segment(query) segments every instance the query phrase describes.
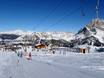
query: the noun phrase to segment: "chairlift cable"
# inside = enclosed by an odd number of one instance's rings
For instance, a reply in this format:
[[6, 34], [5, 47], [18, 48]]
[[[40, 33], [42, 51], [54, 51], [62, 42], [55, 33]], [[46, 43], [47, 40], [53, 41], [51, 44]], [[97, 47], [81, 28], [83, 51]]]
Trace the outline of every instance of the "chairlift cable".
[[45, 30], [49, 31], [48, 30], [56, 25], [64, 20], [65, 18], [70, 16], [78, 12], [79, 10], [80, 12], [80, 7], [78, 7], [78, 8], [69, 13], [65, 15], [55, 23], [50, 25], [51, 26], [47, 29]]
[[[43, 19], [45, 20], [43, 20], [39, 23], [36, 25], [36, 27], [38, 27], [46, 21], [49, 17], [50, 16], [54, 13], [59, 6], [61, 6], [64, 1], [65, 0], [61, 0], [56, 6], [56, 7], [52, 9], [48, 15]], [[34, 27], [35, 29], [35, 25]]]

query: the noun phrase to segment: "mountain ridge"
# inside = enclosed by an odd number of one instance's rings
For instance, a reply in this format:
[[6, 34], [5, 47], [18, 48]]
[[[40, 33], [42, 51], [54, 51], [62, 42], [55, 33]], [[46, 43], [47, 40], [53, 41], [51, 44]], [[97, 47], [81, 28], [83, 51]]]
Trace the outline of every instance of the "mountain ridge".
[[19, 36], [21, 38], [17, 38], [17, 40], [19, 40], [26, 36], [32, 36], [35, 37], [33, 36], [37, 37], [36, 36], [40, 39], [44, 39], [49, 40], [53, 39], [58, 40], [62, 39], [68, 41], [69, 41], [74, 38], [74, 33], [68, 32], [36, 32], [30, 31], [16, 30], [12, 30], [14, 31], [0, 32], [0, 34], [7, 34], [11, 35], [9, 34], [13, 35], [14, 34]]
[[18, 35], [18, 38], [14, 40], [25, 40], [23, 39], [32, 40], [38, 40], [36, 39], [41, 40], [64, 40], [70, 42], [75, 46], [78, 45], [85, 45], [85, 44], [89, 45], [100, 46], [104, 45], [104, 20], [99, 19], [95, 19], [93, 20], [88, 24], [81, 29], [75, 34], [76, 33], [66, 32], [37, 32], [29, 31], [17, 30], [5, 32], [0, 32], [0, 34], [9, 34], [14, 35], [12, 34]]

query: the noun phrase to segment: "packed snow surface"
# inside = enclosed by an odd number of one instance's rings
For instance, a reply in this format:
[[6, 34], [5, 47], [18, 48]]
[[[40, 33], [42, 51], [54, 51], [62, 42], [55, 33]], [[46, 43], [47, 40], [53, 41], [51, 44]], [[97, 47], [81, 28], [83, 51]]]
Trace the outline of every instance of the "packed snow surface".
[[66, 54], [45, 54], [41, 52], [33, 52], [32, 55], [32, 60], [28, 60], [24, 57], [22, 58], [18, 58], [16, 53], [10, 52], [0, 52], [0, 78], [104, 78], [104, 53], [91, 53], [87, 54], [73, 53], [70, 52]]

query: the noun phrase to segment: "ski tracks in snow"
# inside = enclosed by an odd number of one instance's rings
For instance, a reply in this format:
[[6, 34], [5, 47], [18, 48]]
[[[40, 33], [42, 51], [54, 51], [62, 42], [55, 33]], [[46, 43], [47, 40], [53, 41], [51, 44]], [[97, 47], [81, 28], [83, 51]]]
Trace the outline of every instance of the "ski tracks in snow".
[[[34, 56], [33, 55], [32, 60], [28, 60], [23, 57], [23, 58], [18, 58], [16, 54], [15, 53], [9, 54], [8, 53], [8, 57], [7, 55], [4, 61], [3, 66], [1, 66], [1, 67], [3, 71], [2, 73], [1, 71], [0, 78], [82, 78], [80, 77], [87, 78], [102, 78], [104, 77], [104, 73], [101, 71], [95, 70], [91, 70], [84, 68], [83, 67], [83, 66], [97, 64], [98, 65], [100, 61], [102, 59], [103, 61], [103, 58], [99, 57], [99, 54], [98, 56], [90, 55], [91, 56], [83, 55], [73, 55], [65, 57], [61, 56]], [[97, 60], [98, 63], [97, 63], [95, 62], [97, 61], [93, 59], [97, 59], [98, 57], [100, 60]], [[19, 59], [19, 63], [18, 64], [18, 59]], [[1, 63], [1, 59], [0, 61]], [[103, 64], [102, 62], [101, 64]], [[4, 75], [1, 75], [2, 74]]]

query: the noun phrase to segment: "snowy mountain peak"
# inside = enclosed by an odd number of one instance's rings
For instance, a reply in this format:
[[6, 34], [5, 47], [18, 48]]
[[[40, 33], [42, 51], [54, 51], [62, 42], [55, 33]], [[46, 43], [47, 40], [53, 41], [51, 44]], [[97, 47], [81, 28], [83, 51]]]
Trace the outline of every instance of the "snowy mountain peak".
[[68, 41], [72, 40], [74, 37], [74, 33], [66, 32], [38, 32], [28, 31], [18, 30], [14, 30], [12, 31], [4, 32], [0, 32], [0, 34], [12, 34], [19, 35], [19, 39], [18, 37], [17, 40], [24, 40], [22, 39], [26, 36], [30, 39], [42, 39], [49, 40], [53, 39], [58, 40], [62, 39]]
[[32, 34], [33, 32], [32, 31], [28, 31], [18, 30], [12, 30], [12, 31], [0, 32], [0, 34], [12, 34], [21, 35]]
[[104, 20], [100, 19], [96, 19], [92, 20], [93, 21], [89, 24], [85, 26], [89, 28], [90, 28], [90, 29], [94, 27], [103, 28], [104, 28]]
[[[88, 43], [89, 44], [93, 42], [96, 44], [100, 44], [104, 43], [104, 20], [98, 19], [93, 19], [95, 20], [91, 20], [93, 21], [87, 25], [79, 31], [76, 35], [76, 39], [80, 39], [80, 42], [84, 44]], [[98, 42], [100, 43], [97, 43]]]
[[36, 35], [41, 39], [49, 39], [47, 40], [53, 39], [57, 40], [61, 39], [69, 41], [74, 38], [74, 33], [66, 32], [37, 32], [33, 33]]

